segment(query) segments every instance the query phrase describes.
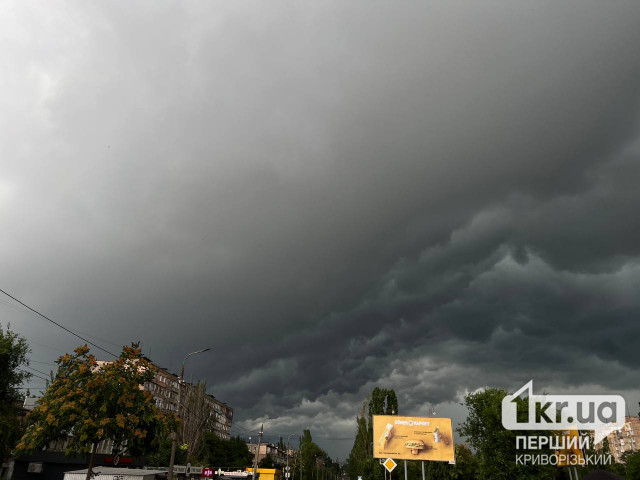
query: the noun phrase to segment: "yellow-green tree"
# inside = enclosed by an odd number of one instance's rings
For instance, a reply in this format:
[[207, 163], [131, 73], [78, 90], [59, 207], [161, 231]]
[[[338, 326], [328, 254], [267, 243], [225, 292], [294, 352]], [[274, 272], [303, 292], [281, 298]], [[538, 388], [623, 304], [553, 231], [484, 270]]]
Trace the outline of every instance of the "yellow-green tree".
[[125, 347], [117, 360], [98, 364], [94, 356], [89, 353], [89, 348], [85, 345], [75, 349], [73, 354], [66, 354], [57, 360], [59, 367], [55, 378], [28, 418], [29, 425], [17, 448], [19, 452], [28, 452], [40, 448], [55, 439], [69, 437], [66, 454], [90, 454], [87, 480], [91, 477], [97, 445], [103, 440], [112, 439], [118, 454], [126, 449], [127, 453], [133, 455], [143, 454], [158, 444], [160, 437], [174, 429], [176, 417], [164, 415], [158, 411], [150, 393], [142, 390], [141, 385], [153, 379], [156, 370], [142, 355], [137, 345]]
[[10, 452], [19, 437], [19, 427], [17, 423], [18, 413], [15, 407], [16, 403], [23, 401], [23, 395], [18, 388], [31, 375], [20, 368], [30, 365], [27, 356], [29, 349], [25, 339], [10, 330], [9, 325], [5, 331], [0, 324], [0, 458], [5, 458]]

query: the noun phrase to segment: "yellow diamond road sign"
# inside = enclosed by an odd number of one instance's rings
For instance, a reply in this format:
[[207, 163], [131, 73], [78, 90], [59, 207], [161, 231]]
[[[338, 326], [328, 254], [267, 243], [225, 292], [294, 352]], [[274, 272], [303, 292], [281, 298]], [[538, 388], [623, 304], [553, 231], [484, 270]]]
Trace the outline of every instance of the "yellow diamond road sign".
[[393, 470], [397, 465], [397, 463], [391, 458], [387, 458], [384, 462], [383, 464], [385, 468], [386, 468], [388, 472], [392, 472]]

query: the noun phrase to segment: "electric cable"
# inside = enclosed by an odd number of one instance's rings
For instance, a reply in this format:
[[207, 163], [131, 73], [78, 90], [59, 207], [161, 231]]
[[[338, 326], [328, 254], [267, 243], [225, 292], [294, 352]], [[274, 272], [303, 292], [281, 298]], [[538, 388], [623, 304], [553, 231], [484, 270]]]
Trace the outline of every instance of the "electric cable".
[[112, 357], [118, 358], [118, 356], [107, 350], [101, 347], [81, 336], [57, 322], [44, 315], [5, 291], [0, 288], [0, 293], [2, 293], [38, 315], [62, 329], [91, 345], [108, 354], [114, 356]]
[[34, 374], [30, 372], [25, 371], [23, 370], [24, 373], [26, 373], [32, 377], [38, 378], [47, 381], [51, 380], [49, 378], [43, 377], [39, 375]]
[[27, 368], [37, 373], [39, 373], [45, 375], [49, 375], [49, 373], [46, 373], [41, 371], [25, 365], [24, 368]]

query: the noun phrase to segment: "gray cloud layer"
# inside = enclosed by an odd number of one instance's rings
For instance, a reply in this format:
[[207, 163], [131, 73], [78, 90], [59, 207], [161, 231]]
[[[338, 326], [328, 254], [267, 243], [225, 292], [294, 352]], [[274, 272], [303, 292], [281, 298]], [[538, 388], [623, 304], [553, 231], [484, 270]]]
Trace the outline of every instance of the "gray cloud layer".
[[[542, 386], [637, 391], [639, 225], [636, 216], [640, 175], [638, 131], [640, 8], [636, 2], [453, 2], [392, 4], [388, 2], [257, 3], [60, 2], [46, 7], [25, 1], [2, 5], [0, 43], [5, 46], [0, 77], [0, 197], [2, 286], [70, 327], [116, 343], [139, 339], [157, 362], [175, 368], [187, 351], [213, 344], [215, 355], [190, 360], [191, 375], [208, 379], [215, 394], [232, 404], [247, 428], [268, 414], [271, 431], [297, 431], [308, 424], [329, 439], [349, 436], [362, 397], [376, 384], [396, 387], [403, 412], [426, 412], [426, 402], [452, 407], [460, 393], [486, 385], [518, 386], [533, 377]], [[1, 315], [40, 345], [33, 358], [49, 359], [75, 342], [4, 304]], [[326, 445], [343, 456], [349, 440]]]

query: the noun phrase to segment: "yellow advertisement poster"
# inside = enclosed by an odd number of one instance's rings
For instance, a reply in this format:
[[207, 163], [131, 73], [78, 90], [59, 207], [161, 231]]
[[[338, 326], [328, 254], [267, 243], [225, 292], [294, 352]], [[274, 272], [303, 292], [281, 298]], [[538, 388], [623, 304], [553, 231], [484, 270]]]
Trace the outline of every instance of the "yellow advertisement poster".
[[580, 432], [576, 429], [572, 429], [570, 430], [559, 431], [555, 434], [561, 437], [560, 444], [566, 446], [567, 448], [559, 450], [555, 450], [555, 454], [557, 458], [557, 466], [566, 466], [584, 464], [584, 456], [582, 451], [579, 447]]
[[373, 415], [373, 457], [378, 458], [389, 458], [408, 460], [441, 461], [453, 462], [455, 458], [451, 418], [413, 417]]

